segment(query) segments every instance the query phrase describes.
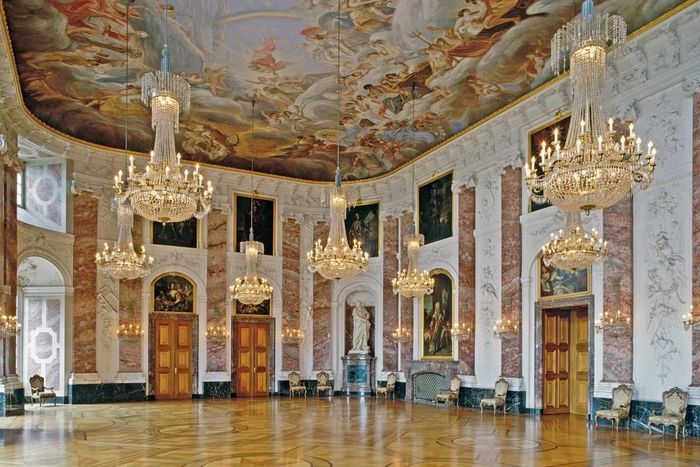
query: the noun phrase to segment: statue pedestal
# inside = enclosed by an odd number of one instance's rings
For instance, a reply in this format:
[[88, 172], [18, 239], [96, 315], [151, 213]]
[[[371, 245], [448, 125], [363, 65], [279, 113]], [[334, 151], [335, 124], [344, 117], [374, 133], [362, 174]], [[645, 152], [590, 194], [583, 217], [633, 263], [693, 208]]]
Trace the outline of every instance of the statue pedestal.
[[375, 364], [376, 358], [369, 354], [351, 353], [341, 357], [343, 368], [343, 384], [341, 392], [347, 395], [372, 395], [374, 391], [375, 377]]

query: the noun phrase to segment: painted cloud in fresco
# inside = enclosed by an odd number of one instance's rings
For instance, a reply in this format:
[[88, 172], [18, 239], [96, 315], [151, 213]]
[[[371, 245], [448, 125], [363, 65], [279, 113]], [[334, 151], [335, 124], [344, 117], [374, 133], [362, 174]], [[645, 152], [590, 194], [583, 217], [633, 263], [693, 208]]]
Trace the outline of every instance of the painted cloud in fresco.
[[[573, 15], [571, 0], [344, 0], [339, 22], [334, 0], [173, 0], [168, 38], [174, 71], [183, 73], [192, 85], [192, 111], [183, 117], [178, 143], [185, 158], [231, 167], [248, 168], [250, 151], [250, 99], [257, 98], [256, 168], [263, 172], [317, 180], [332, 180], [335, 164], [336, 143], [340, 137], [342, 167], [347, 179], [362, 179], [384, 174], [551, 78], [547, 65], [550, 39], [555, 30]], [[148, 152], [153, 140], [148, 109], [139, 103], [141, 75], [158, 67], [163, 40], [163, 10], [158, 0], [137, 0], [131, 10], [129, 89], [124, 90], [125, 4], [120, 0], [14, 0], [3, 2], [25, 103], [35, 116], [60, 132], [103, 146], [123, 147], [124, 101], [129, 98], [129, 140], [131, 149]], [[625, 16], [631, 32], [680, 4], [682, 0], [604, 0], [597, 7]], [[339, 135], [335, 68], [337, 60], [336, 23], [341, 26], [342, 130]], [[416, 126], [410, 125], [413, 103], [416, 111]]]

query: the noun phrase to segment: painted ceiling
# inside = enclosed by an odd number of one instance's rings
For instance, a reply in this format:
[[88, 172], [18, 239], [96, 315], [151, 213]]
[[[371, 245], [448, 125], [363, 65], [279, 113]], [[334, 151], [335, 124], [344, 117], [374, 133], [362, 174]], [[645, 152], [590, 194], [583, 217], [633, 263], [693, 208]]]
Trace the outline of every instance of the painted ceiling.
[[[342, 171], [346, 179], [367, 179], [387, 173], [552, 78], [547, 65], [551, 35], [581, 6], [576, 0], [342, 0], [342, 13], [337, 21], [336, 0], [172, 0], [169, 15], [168, 40], [173, 71], [182, 73], [192, 85], [192, 110], [183, 116], [177, 143], [184, 158], [228, 167], [249, 168], [251, 149], [251, 98], [256, 97], [255, 169], [261, 172], [311, 180], [331, 180], [335, 169], [336, 141], [340, 141]], [[163, 4], [158, 0], [136, 0], [130, 8], [129, 85], [125, 87], [126, 13], [124, 0], [5, 0], [3, 4], [25, 106], [34, 116], [59, 132], [97, 145], [124, 148], [125, 103], [128, 98], [129, 149], [148, 153], [153, 141], [148, 109], [140, 103], [140, 77], [157, 68], [164, 39]], [[603, 0], [596, 6], [625, 17], [632, 32], [684, 2], [679, 0]], [[342, 127], [338, 128], [336, 73], [338, 21], [342, 30], [340, 47]]]

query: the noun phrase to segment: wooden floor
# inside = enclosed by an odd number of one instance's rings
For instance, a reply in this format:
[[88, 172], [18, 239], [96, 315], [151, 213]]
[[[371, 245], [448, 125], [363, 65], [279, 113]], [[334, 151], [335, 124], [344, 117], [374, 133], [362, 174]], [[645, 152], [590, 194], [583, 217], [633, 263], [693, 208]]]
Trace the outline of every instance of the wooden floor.
[[39, 408], [29, 408], [24, 417], [0, 418], [0, 465], [219, 465], [348, 466], [538, 465], [624, 465], [645, 466], [700, 465], [700, 439], [692, 438], [678, 441], [637, 431], [616, 433], [608, 428], [591, 429], [580, 416], [549, 416], [545, 417], [481, 414], [477, 411], [372, 399], [338, 398], [331, 399], [291, 399], [286, 398], [161, 402]]

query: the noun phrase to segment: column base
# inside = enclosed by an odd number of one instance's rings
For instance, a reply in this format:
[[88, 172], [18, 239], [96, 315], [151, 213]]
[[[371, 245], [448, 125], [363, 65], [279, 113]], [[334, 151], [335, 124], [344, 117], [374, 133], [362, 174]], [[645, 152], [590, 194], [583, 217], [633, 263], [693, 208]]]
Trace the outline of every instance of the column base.
[[18, 376], [13, 376], [0, 379], [0, 416], [17, 416], [24, 415], [24, 388]]

